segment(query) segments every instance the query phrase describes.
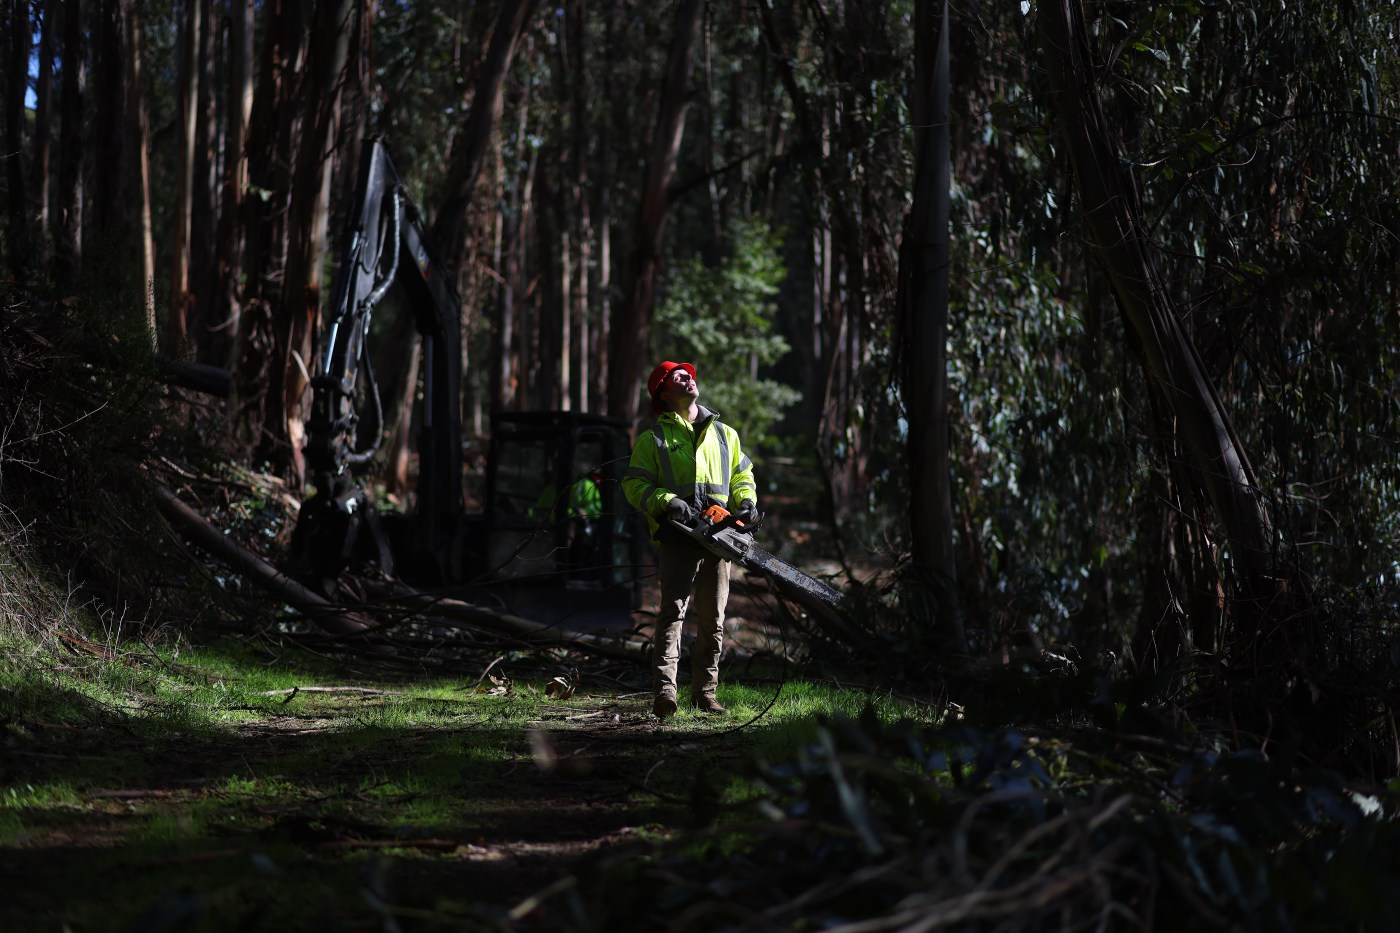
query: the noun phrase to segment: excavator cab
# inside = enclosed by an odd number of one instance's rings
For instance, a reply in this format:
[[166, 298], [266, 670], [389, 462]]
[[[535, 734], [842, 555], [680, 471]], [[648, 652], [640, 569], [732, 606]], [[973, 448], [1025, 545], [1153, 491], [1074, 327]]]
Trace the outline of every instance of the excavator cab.
[[472, 597], [486, 605], [497, 604], [514, 614], [540, 621], [587, 628], [624, 618], [641, 603], [639, 572], [644, 545], [644, 529], [622, 494], [621, 481], [631, 451], [624, 423], [599, 415], [564, 412], [499, 413], [492, 418], [482, 514], [467, 516], [468, 560], [478, 572], [469, 574]]

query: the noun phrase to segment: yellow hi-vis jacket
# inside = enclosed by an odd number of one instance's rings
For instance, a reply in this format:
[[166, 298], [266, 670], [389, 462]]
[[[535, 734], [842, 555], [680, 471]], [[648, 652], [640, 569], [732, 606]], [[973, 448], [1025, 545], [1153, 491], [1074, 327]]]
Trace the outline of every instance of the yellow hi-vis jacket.
[[627, 501], [646, 515], [653, 540], [668, 503], [678, 496], [694, 505], [708, 497], [732, 510], [747, 499], [757, 504], [756, 487], [750, 459], [742, 452], [737, 431], [718, 420], [718, 414], [700, 405], [700, 414], [693, 426], [676, 412], [663, 413], [649, 432], [642, 433], [634, 446], [622, 485]]

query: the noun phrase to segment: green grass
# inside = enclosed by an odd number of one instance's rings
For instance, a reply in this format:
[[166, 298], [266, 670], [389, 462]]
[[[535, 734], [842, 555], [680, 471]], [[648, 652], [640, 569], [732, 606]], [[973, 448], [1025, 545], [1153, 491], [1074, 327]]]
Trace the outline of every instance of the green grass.
[[[262, 911], [286, 929], [381, 929], [384, 920], [365, 897], [365, 873], [386, 860], [397, 866], [391, 900], [406, 910], [434, 910], [444, 886], [500, 906], [547, 884], [546, 869], [565, 871], [573, 856], [524, 864], [534, 872], [506, 874], [512, 840], [585, 840], [597, 832], [655, 844], [694, 824], [689, 802], [700, 779], [716, 794], [722, 820], [754, 795], [743, 762], [752, 757], [775, 759], [814, 739], [818, 715], [858, 715], [869, 702], [884, 720], [912, 712], [890, 698], [800, 680], [749, 685], [726, 680], [718, 692], [728, 715], [699, 715], [683, 700], [678, 716], [658, 724], [644, 698], [616, 699], [621, 689], [588, 682], [569, 701], [547, 698], [540, 682], [517, 679], [512, 695], [493, 695], [451, 678], [365, 677], [301, 654], [271, 659], [245, 644], [229, 643], [195, 649], [124, 647], [109, 659], [44, 650], [14, 651], [0, 660], [0, 721], [15, 752], [0, 784], [0, 863], [20, 864], [25, 894], [0, 913], [0, 927], [47, 926], [92, 929], [131, 926], [144, 911], [177, 910], [181, 890], [200, 904], [180, 929], [215, 929], [218, 909], [243, 922]], [[557, 774], [536, 767], [530, 732], [545, 734], [562, 762]], [[105, 880], [75, 892], [66, 879], [95, 874]], [[309, 687], [360, 688], [326, 693]]]

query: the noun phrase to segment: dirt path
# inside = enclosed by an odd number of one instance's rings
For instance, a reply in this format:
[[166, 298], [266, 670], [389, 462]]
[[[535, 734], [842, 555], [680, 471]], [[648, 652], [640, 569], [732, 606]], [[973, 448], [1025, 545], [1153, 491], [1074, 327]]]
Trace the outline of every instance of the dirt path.
[[20, 788], [0, 817], [0, 884], [16, 893], [0, 909], [4, 929], [109, 929], [102, 918], [127, 917], [138, 928], [163, 928], [140, 918], [180, 908], [190, 914], [168, 929], [192, 929], [229, 912], [264, 928], [254, 916], [278, 917], [277, 929], [382, 929], [385, 909], [405, 928], [427, 928], [456, 915], [506, 920], [531, 897], [607, 856], [645, 853], [692, 822], [700, 774], [720, 775], [737, 771], [749, 740], [741, 734], [718, 736], [712, 720], [658, 725], [642, 695], [588, 694], [558, 702], [470, 696], [455, 702], [386, 690], [366, 693], [299, 693], [226, 728], [180, 728], [177, 722], [131, 729], [118, 719], [81, 728], [33, 721], [11, 736], [1, 760], [7, 786]]

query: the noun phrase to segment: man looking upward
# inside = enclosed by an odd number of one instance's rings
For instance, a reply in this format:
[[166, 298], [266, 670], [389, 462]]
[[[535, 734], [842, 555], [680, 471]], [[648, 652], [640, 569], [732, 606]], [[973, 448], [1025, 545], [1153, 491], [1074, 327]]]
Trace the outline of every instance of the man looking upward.
[[663, 361], [650, 373], [648, 387], [657, 421], [635, 444], [622, 488], [628, 501], [646, 515], [653, 542], [659, 549], [658, 570], [661, 598], [653, 639], [652, 665], [653, 713], [664, 720], [677, 710], [677, 675], [681, 630], [687, 615], [695, 621], [696, 637], [691, 657], [691, 698], [697, 710], [712, 714], [726, 711], [716, 698], [725, 611], [729, 588], [729, 563], [701, 548], [668, 524], [671, 519], [687, 522], [711, 502], [733, 511], [740, 522], [753, 523], [758, 519], [752, 462], [742, 451], [737, 431], [718, 420], [718, 414], [699, 404], [699, 388], [694, 364]]

